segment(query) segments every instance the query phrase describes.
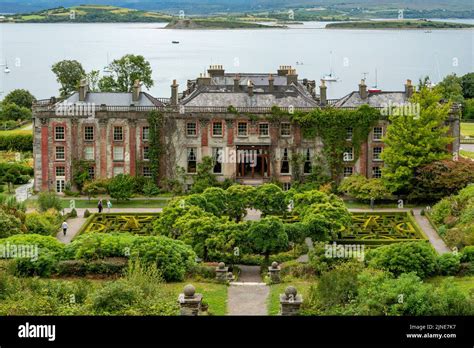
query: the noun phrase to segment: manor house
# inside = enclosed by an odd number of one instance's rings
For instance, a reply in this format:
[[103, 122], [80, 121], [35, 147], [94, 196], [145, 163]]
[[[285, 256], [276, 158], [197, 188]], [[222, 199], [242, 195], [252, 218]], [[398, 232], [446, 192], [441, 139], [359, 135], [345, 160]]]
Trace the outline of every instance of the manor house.
[[[322, 154], [323, 143], [318, 137], [309, 139], [302, 136], [302, 129], [285, 117], [276, 117], [271, 108], [276, 106], [285, 112], [308, 111], [317, 108], [355, 108], [366, 103], [374, 108], [407, 103], [415, 88], [409, 79], [400, 91], [369, 90], [363, 79], [355, 91], [339, 99], [328, 99], [324, 81], [317, 87], [315, 81], [299, 77], [296, 70], [290, 66], [281, 66], [275, 73], [227, 73], [221, 65], [211, 65], [206, 74], [189, 81], [181, 93], [175, 80], [171, 85], [170, 98], [158, 98], [142, 91], [138, 80], [130, 93], [89, 92], [86, 81], [82, 82], [79, 90], [63, 100], [51, 99], [38, 101], [33, 108], [34, 130], [34, 189], [38, 191], [53, 190], [61, 193], [72, 180], [78, 161], [86, 165], [90, 178], [108, 178], [122, 173], [151, 177], [150, 134], [158, 134], [161, 151], [159, 158], [159, 178], [175, 178], [178, 168], [184, 169], [187, 188], [191, 186], [199, 164], [206, 155], [214, 159], [213, 173], [221, 180], [228, 178], [244, 184], [256, 185], [275, 179], [283, 183], [285, 188], [289, 188], [296, 175], [309, 175], [315, 168], [314, 163]], [[359, 173], [370, 178], [380, 177], [383, 164], [381, 156], [384, 147], [383, 139], [389, 121], [383, 115], [372, 128], [367, 139], [360, 146], [360, 154], [357, 158], [352, 143], [352, 127], [346, 129], [347, 148], [344, 154], [341, 177]], [[451, 136], [455, 139], [449, 146], [449, 151], [459, 151], [459, 116], [457, 110], [453, 110], [448, 121]], [[149, 115], [154, 109], [163, 115], [163, 124], [158, 132], [150, 132]], [[301, 161], [291, 161], [297, 153]]]

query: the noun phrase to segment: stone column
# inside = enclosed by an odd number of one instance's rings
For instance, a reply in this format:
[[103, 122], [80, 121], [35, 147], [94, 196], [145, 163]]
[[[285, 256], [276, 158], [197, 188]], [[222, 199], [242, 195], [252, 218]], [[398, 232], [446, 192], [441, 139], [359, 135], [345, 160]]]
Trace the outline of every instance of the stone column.
[[227, 281], [228, 267], [225, 266], [224, 262], [220, 262], [216, 268], [216, 280], [220, 282], [225, 282]]
[[49, 171], [49, 165], [50, 161], [49, 156], [49, 145], [48, 147], [49, 139], [48, 131], [49, 127], [49, 123], [47, 118], [41, 118], [41, 171], [42, 175], [41, 188], [43, 191], [47, 191], [49, 187], [49, 179], [48, 175]]
[[296, 288], [292, 286], [288, 286], [285, 290], [285, 294], [280, 294], [280, 307], [282, 316], [294, 316], [298, 315], [298, 312], [301, 306], [303, 300], [301, 295], [298, 295]]
[[277, 262], [273, 262], [270, 267], [268, 267], [269, 274], [271, 282], [272, 283], [274, 284], [279, 283], [281, 282], [280, 271], [281, 273], [281, 268], [278, 264]]
[[203, 298], [202, 294], [196, 294], [194, 286], [189, 284], [184, 287], [184, 292], [179, 295], [178, 299], [180, 306], [180, 316], [197, 316], [201, 308], [202, 298]]

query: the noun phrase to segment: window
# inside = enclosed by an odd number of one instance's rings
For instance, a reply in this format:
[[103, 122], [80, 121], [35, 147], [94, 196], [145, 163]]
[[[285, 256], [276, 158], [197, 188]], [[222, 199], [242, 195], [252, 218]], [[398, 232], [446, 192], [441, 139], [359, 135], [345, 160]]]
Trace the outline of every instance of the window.
[[286, 122], [285, 123], [281, 123], [280, 134], [282, 136], [290, 136], [291, 134], [291, 124]]
[[381, 127], [374, 127], [373, 132], [373, 140], [381, 140], [383, 136], [383, 128]]
[[196, 152], [197, 152], [196, 148], [188, 148], [187, 153], [187, 172], [190, 173], [196, 173], [196, 169], [197, 157]]
[[223, 134], [222, 122], [218, 121], [220, 122], [213, 122], [212, 127], [212, 135], [215, 136], [222, 136]]
[[311, 164], [311, 153], [309, 148], [307, 149], [306, 150], [305, 156], [304, 169], [304, 174], [310, 174], [312, 169]]
[[64, 146], [57, 146], [55, 150], [55, 156], [56, 160], [65, 160], [65, 150]]
[[113, 169], [113, 175], [114, 177], [121, 174], [124, 174], [124, 167], [122, 166], [115, 166]]
[[269, 124], [267, 123], [260, 123], [259, 126], [259, 136], [263, 137], [265, 136], [269, 136]]
[[56, 180], [56, 192], [58, 193], [62, 193], [65, 189], [65, 180], [63, 179], [58, 179], [60, 180]]
[[290, 172], [289, 162], [288, 149], [286, 148], [284, 148], [282, 152], [281, 166], [280, 173], [281, 174], [289, 174]]
[[123, 141], [123, 127], [119, 126], [115, 126], [113, 129], [113, 140], [116, 141]]
[[291, 183], [287, 182], [283, 183], [283, 190], [286, 191], [290, 190], [291, 188]]
[[353, 173], [353, 167], [344, 167], [344, 174], [343, 172], [344, 177], [348, 177], [352, 175]]
[[87, 160], [93, 160], [95, 159], [94, 154], [94, 147], [92, 146], [85, 146], [84, 149], [84, 159]]
[[375, 178], [381, 178], [382, 176], [382, 172], [380, 167], [377, 166], [372, 168], [372, 177]]
[[142, 140], [144, 141], [148, 141], [149, 139], [149, 128], [148, 126], [144, 126], [142, 129]]
[[56, 167], [55, 171], [56, 177], [65, 177], [65, 167]]
[[113, 160], [116, 161], [123, 161], [124, 159], [124, 148], [121, 146], [114, 146], [113, 151]]
[[248, 136], [248, 126], [247, 122], [238, 122], [238, 136], [240, 137], [244, 137]]
[[346, 140], [348, 141], [352, 141], [353, 135], [353, 128], [351, 127], [347, 127], [346, 130]]
[[223, 153], [223, 149], [221, 148], [214, 148], [212, 149], [213, 153], [213, 159], [214, 163], [213, 172], [215, 174], [220, 174], [222, 173]]
[[351, 147], [347, 147], [349, 148], [345, 148], [343, 155], [343, 161], [352, 161], [353, 159], [353, 148]]
[[95, 178], [95, 167], [88, 167], [88, 175], [90, 180], [94, 180]]
[[149, 148], [150, 147], [147, 146], [143, 147], [143, 160], [149, 160]]
[[152, 177], [152, 173], [151, 168], [146, 166], [142, 168], [142, 172], [143, 176], [147, 178], [151, 178]]
[[65, 127], [63, 126], [56, 126], [55, 129], [55, 139], [56, 141], [60, 141], [65, 140]]
[[92, 126], [85, 126], [84, 129], [84, 140], [87, 141], [93, 141], [94, 139], [94, 127]]
[[381, 160], [382, 147], [374, 147], [373, 150], [373, 160], [376, 161]]
[[189, 136], [197, 136], [197, 126], [196, 122], [188, 122], [186, 125], [186, 135]]

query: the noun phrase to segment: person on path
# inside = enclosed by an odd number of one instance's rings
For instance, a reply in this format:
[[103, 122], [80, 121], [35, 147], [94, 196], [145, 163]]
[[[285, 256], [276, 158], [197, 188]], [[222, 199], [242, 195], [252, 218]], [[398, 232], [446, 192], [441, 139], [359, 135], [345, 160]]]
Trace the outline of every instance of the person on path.
[[107, 205], [108, 211], [110, 214], [111, 207], [112, 209], [112, 204], [110, 200], [107, 200]]
[[98, 205], [98, 212], [101, 213], [103, 209], [103, 207], [102, 200], [99, 200]]
[[62, 227], [64, 236], [66, 236], [67, 231], [68, 227], [68, 225], [66, 221], [65, 220], [62, 224]]

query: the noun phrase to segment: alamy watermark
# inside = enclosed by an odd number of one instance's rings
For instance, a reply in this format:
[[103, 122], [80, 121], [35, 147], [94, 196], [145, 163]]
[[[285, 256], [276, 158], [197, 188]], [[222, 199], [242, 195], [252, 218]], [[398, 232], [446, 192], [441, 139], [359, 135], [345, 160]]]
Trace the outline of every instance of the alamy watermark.
[[91, 117], [91, 118], [95, 117], [95, 110], [96, 106], [95, 103], [72, 103], [66, 101], [58, 103], [55, 108], [55, 116], [74, 116]]
[[361, 244], [338, 244], [334, 241], [333, 244], [325, 244], [325, 258], [355, 258], [359, 260], [364, 260], [365, 254], [365, 245]]
[[32, 261], [38, 261], [38, 253], [39, 255], [38, 249], [39, 249], [37, 244], [11, 244], [9, 242], [0, 245], [0, 259], [5, 258], [3, 259], [18, 258], [28, 258]]
[[380, 112], [382, 116], [412, 116], [417, 120], [420, 116], [420, 108], [421, 108], [419, 103], [399, 103], [390, 101], [387, 103], [382, 103]]

